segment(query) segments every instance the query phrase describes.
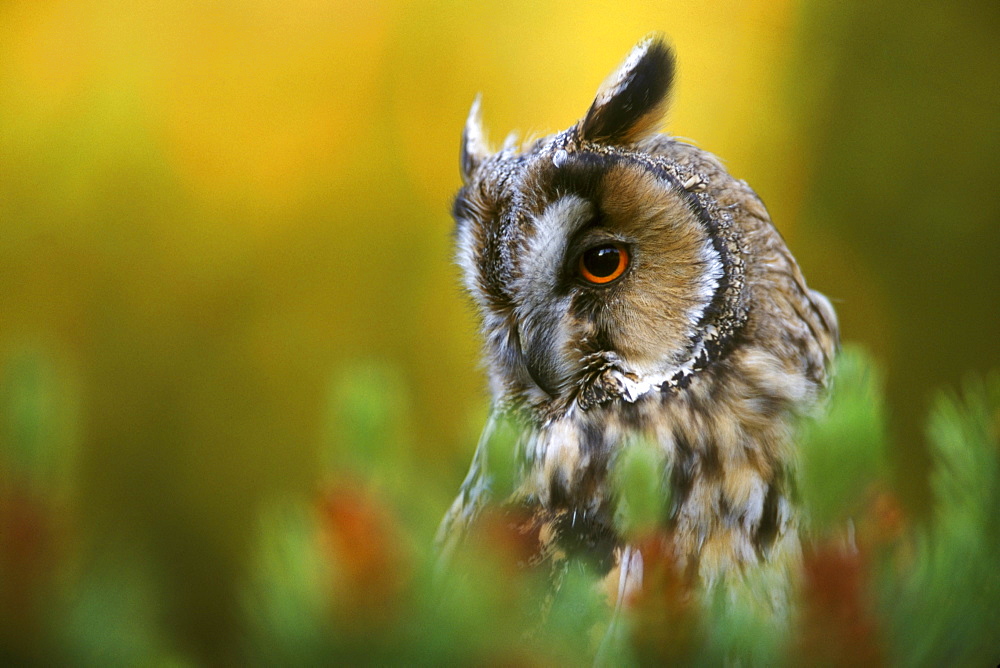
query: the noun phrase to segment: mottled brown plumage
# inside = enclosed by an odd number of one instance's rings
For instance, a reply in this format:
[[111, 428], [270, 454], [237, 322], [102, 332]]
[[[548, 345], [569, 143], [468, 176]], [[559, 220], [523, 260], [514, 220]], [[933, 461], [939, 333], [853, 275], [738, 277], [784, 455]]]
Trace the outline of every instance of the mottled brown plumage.
[[[614, 528], [615, 499], [607, 478], [617, 456], [637, 435], [656, 444], [664, 455], [672, 505], [661, 521], [678, 568], [703, 585], [767, 564], [785, 571], [799, 560], [798, 520], [791, 488], [795, 455], [793, 423], [821, 399], [838, 336], [836, 317], [827, 299], [810, 289], [759, 198], [743, 181], [732, 178], [713, 155], [656, 131], [673, 78], [673, 56], [661, 40], [654, 37], [641, 42], [602, 87], [584, 119], [569, 129], [522, 147], [489, 152], [475, 103], [462, 139], [463, 186], [456, 199], [457, 255], [467, 288], [480, 312], [495, 410], [461, 491], [438, 534], [445, 552], [454, 548], [486, 503], [502, 504], [543, 539], [539, 559], [583, 552], [598, 570], [634, 588], [641, 585], [641, 556]], [[525, 425], [517, 446], [521, 465], [513, 493], [499, 499], [491, 489], [486, 447], [500, 416], [516, 412]], [[625, 273], [601, 285], [587, 280], [582, 269], [594, 254], [628, 258]], [[783, 607], [783, 592], [773, 593], [775, 607]]]

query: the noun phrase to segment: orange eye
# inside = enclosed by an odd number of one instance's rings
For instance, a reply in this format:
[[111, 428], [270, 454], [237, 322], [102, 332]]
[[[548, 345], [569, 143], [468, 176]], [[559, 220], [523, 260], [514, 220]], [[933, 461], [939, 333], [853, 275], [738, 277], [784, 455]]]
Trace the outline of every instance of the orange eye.
[[579, 266], [580, 273], [586, 281], [596, 284], [605, 284], [615, 280], [622, 275], [629, 265], [629, 257], [627, 249], [621, 244], [613, 243], [593, 247], [584, 252], [580, 257]]

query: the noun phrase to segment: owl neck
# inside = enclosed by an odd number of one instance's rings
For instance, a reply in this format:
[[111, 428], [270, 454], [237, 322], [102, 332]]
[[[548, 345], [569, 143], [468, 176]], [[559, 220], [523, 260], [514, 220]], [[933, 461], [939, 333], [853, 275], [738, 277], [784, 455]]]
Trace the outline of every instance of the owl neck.
[[607, 479], [625, 445], [640, 434], [663, 451], [672, 506], [662, 526], [672, 534], [680, 561], [709, 577], [733, 564], [757, 563], [774, 549], [797, 550], [794, 510], [789, 498], [792, 470], [791, 433], [796, 405], [802, 405], [802, 391], [815, 392], [801, 376], [780, 380], [770, 376], [783, 367], [761, 351], [748, 350], [693, 376], [684, 389], [646, 393], [633, 402], [615, 401], [587, 411], [578, 410], [542, 425], [527, 442], [524, 453], [525, 476], [514, 498], [519, 502], [540, 505], [551, 512], [577, 513], [609, 528], [616, 510]]

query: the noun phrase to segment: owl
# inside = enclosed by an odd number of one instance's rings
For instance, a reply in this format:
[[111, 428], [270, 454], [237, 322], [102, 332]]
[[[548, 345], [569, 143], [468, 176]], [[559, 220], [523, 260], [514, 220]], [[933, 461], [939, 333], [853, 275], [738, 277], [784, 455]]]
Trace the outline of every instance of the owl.
[[[794, 495], [794, 425], [822, 399], [838, 341], [837, 319], [828, 299], [810, 288], [756, 193], [744, 182], [729, 175], [716, 156], [657, 130], [667, 106], [675, 70], [673, 53], [659, 35], [641, 41], [599, 89], [584, 117], [569, 129], [518, 146], [511, 139], [496, 153], [487, 146], [477, 97], [462, 134], [460, 165], [463, 184], [454, 201], [456, 257], [468, 292], [479, 314], [493, 409], [466, 481], [439, 528], [438, 541], [446, 555], [460, 544], [487, 505], [516, 510], [521, 533], [537, 537], [535, 560], [583, 552], [620, 598], [642, 586], [643, 550], [615, 528], [616, 495], [609, 481], [617, 458], [639, 438], [662, 454], [662, 475], [670, 501], [659, 520], [676, 568], [695, 583], [708, 584], [774, 563], [791, 570], [800, 556], [799, 521]], [[503, 418], [518, 415], [517, 474], [511, 489], [498, 499], [486, 446]]]

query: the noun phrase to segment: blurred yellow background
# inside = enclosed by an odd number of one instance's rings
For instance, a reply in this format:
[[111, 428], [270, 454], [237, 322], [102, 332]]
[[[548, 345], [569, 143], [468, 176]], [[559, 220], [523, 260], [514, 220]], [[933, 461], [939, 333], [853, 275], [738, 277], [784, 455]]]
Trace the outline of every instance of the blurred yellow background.
[[516, 128], [527, 134], [562, 130], [585, 112], [599, 84], [637, 40], [652, 30], [666, 32], [678, 54], [679, 72], [667, 129], [717, 154], [761, 195], [812, 285], [835, 300], [845, 339], [867, 344], [886, 366], [902, 487], [916, 507], [924, 494], [922, 420], [932, 390], [998, 364], [1000, 265], [1000, 48], [1000, 6], [995, 2], [820, 2], [816, 0], [641, 2], [320, 2], [316, 0], [138, 3], [103, 0], [5, 1], [0, 7], [0, 366], [10, 371], [24, 355], [39, 355], [51, 364], [66, 424], [66, 503], [85, 555], [98, 555], [112, 543], [140, 544], [171, 585], [171, 625], [192, 649], [208, 657], [236, 626], [231, 594], [241, 574], [260, 503], [278, 493], [311, 491], [324, 474], [332, 377], [359, 360], [380, 360], [399, 368], [412, 411], [411, 455], [441, 488], [441, 510], [459, 482], [487, 407], [475, 325], [450, 259], [450, 198], [458, 186], [458, 139], [470, 101], [482, 91], [486, 124], [497, 141]]

